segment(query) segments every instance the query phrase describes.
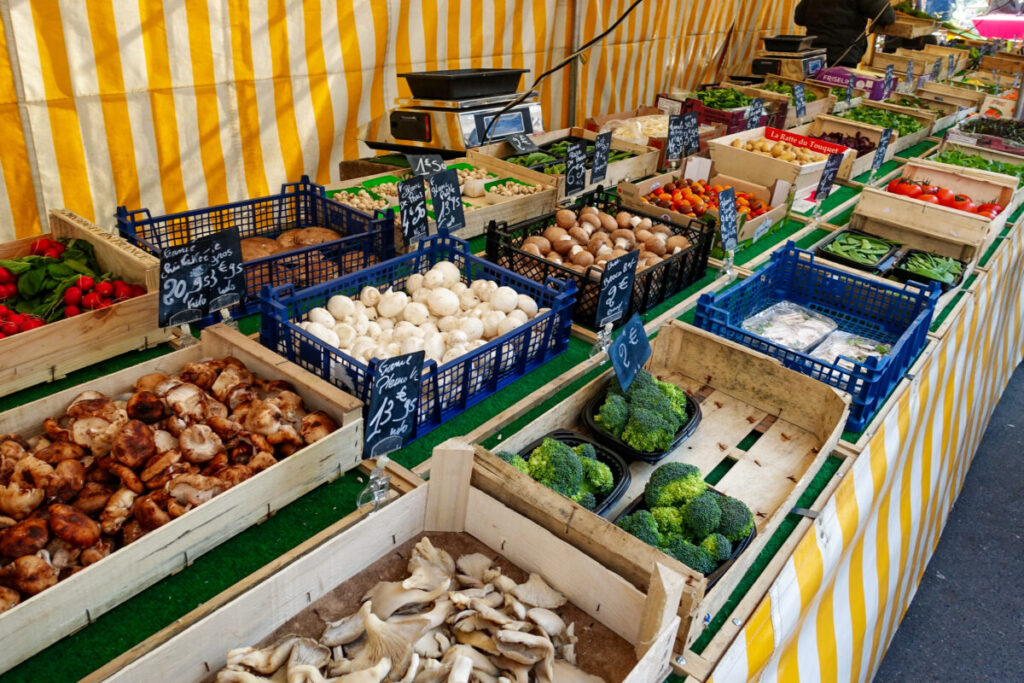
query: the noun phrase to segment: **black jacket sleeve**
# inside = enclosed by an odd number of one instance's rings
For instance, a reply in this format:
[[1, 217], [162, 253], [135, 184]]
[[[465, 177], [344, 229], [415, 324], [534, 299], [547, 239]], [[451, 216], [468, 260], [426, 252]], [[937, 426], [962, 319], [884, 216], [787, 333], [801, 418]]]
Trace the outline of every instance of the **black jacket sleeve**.
[[806, 26], [806, 0], [801, 0], [795, 9], [794, 14], [794, 20], [797, 25], [802, 26]]
[[868, 20], [875, 20], [876, 15], [879, 17], [875, 23], [881, 26], [886, 26], [895, 22], [895, 13], [889, 1], [887, 0], [856, 0], [861, 14]]

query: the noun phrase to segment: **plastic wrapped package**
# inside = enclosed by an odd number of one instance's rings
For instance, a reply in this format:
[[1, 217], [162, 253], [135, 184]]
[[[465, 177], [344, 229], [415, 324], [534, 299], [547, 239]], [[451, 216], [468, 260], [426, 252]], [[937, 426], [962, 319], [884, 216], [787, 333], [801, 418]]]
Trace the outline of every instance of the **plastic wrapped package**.
[[835, 320], [789, 301], [784, 300], [776, 303], [743, 321], [742, 328], [747, 331], [763, 337], [774, 343], [801, 352], [811, 349], [823, 339], [838, 328]]
[[830, 364], [838, 363], [839, 367], [850, 370], [854, 365], [847, 360], [847, 358], [862, 363], [870, 357], [880, 357], [887, 354], [891, 350], [891, 346], [869, 338], [842, 331], [835, 331], [816, 347], [810, 355], [814, 358]]
[[601, 127], [600, 132], [611, 131], [614, 137], [621, 138], [639, 144], [647, 144], [648, 138], [666, 137], [668, 130], [668, 115], [659, 115], [655, 114], [625, 119], [616, 119], [605, 122]]

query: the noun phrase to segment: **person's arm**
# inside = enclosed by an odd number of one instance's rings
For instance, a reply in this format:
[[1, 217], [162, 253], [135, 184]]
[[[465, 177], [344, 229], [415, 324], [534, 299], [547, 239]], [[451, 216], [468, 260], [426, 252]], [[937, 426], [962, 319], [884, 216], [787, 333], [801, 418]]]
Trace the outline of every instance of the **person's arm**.
[[862, 16], [880, 26], [886, 26], [895, 22], [896, 17], [889, 0], [858, 0], [858, 7]]
[[797, 25], [802, 26], [806, 26], [806, 0], [801, 0], [795, 9], [794, 14], [794, 20]]

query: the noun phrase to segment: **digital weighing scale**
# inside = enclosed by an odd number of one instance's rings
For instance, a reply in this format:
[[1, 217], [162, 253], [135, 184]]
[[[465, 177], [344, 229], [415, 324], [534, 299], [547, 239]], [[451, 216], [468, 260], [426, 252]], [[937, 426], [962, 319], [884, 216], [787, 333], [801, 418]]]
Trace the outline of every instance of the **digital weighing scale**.
[[364, 128], [362, 138], [367, 145], [374, 149], [404, 152], [435, 152], [447, 157], [462, 156], [468, 148], [499, 141], [515, 133], [533, 134], [544, 131], [543, 116], [536, 92], [531, 92], [523, 102], [505, 112], [493, 126], [486, 142], [484, 136], [494, 117], [522, 94], [515, 92], [523, 69], [464, 69], [452, 71], [399, 74], [407, 80], [414, 97], [396, 100], [398, 107], [373, 120]]

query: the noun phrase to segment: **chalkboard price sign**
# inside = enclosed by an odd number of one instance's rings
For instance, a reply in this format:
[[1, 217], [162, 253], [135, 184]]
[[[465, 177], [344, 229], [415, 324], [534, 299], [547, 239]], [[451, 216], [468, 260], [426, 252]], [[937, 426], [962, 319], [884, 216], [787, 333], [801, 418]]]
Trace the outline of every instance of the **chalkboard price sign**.
[[406, 244], [411, 244], [426, 235], [428, 230], [428, 219], [424, 179], [418, 175], [399, 182], [397, 187], [402, 229]]
[[851, 72], [848, 79], [846, 91], [845, 100], [848, 104], [851, 102], [853, 95], [855, 83], [855, 76]]
[[608, 323], [616, 323], [627, 313], [630, 305], [639, 255], [639, 251], [632, 251], [622, 256], [607, 262], [602, 277], [596, 316], [597, 325], [602, 326]]
[[420, 380], [425, 355], [422, 350], [412, 353], [377, 361], [365, 423], [364, 457], [369, 457], [375, 445], [385, 439], [400, 437], [403, 444], [407, 442], [416, 425], [420, 392]]
[[941, 57], [936, 59], [931, 72], [932, 80], [937, 81], [939, 80], [942, 66], [942, 61]]
[[730, 187], [718, 192], [720, 230], [723, 249], [727, 251], [735, 251], [738, 242], [737, 209], [736, 211], [735, 189]]
[[594, 155], [590, 180], [591, 184], [599, 183], [605, 180], [607, 173], [608, 161], [611, 149], [611, 143], [612, 133], [610, 131], [597, 135], [594, 147]]
[[891, 141], [893, 130], [892, 128], [885, 128], [882, 133], [875, 152], [875, 156], [872, 163], [872, 171], [878, 171], [884, 162], [888, 147]]
[[761, 123], [761, 118], [764, 111], [764, 100], [761, 98], [754, 98], [749, 106], [747, 125], [748, 130], [760, 127]]
[[532, 153], [539, 150], [537, 146], [530, 137], [522, 133], [514, 133], [505, 139], [511, 144], [515, 151], [519, 155]]
[[619, 383], [624, 390], [628, 388], [635, 377], [651, 355], [652, 351], [639, 315], [635, 313], [622, 329], [610, 346], [608, 351], [611, 362]]
[[907, 63], [905, 77], [905, 81], [908, 85], [914, 82], [914, 59], [909, 59]]
[[793, 94], [794, 104], [798, 118], [802, 118], [806, 116], [806, 96], [804, 84], [800, 83], [793, 84]]
[[951, 80], [955, 74], [958, 60], [954, 54], [950, 54], [948, 57], [948, 75]]
[[699, 120], [697, 112], [690, 112], [683, 115], [683, 149], [685, 155], [694, 154], [700, 151], [700, 139]]
[[840, 153], [831, 153], [827, 160], [822, 175], [815, 192], [815, 201], [820, 203], [827, 199], [831, 192], [838, 171], [844, 156]]
[[240, 241], [237, 229], [232, 227], [195, 240], [189, 244], [165, 247], [160, 256], [160, 279], [158, 315], [160, 327], [180, 325], [196, 321], [209, 314], [239, 302], [245, 292], [245, 278], [242, 264]]
[[582, 141], [577, 141], [568, 145], [565, 172], [565, 196], [573, 196], [582, 192], [586, 186], [586, 143]]
[[[685, 145], [685, 118], [689, 115], [677, 114], [669, 116], [665, 156], [666, 161], [676, 161], [681, 159], [686, 154]], [[696, 112], [692, 113], [696, 116]]]
[[405, 156], [414, 175], [427, 176], [445, 171], [447, 167], [439, 154], [407, 154]]
[[464, 227], [466, 223], [457, 174], [454, 170], [446, 170], [428, 177], [438, 233], [442, 231], [452, 232]]
[[894, 64], [888, 64], [885, 69], [885, 73], [883, 81], [883, 89], [885, 97], [888, 97], [892, 90], [894, 81]]

